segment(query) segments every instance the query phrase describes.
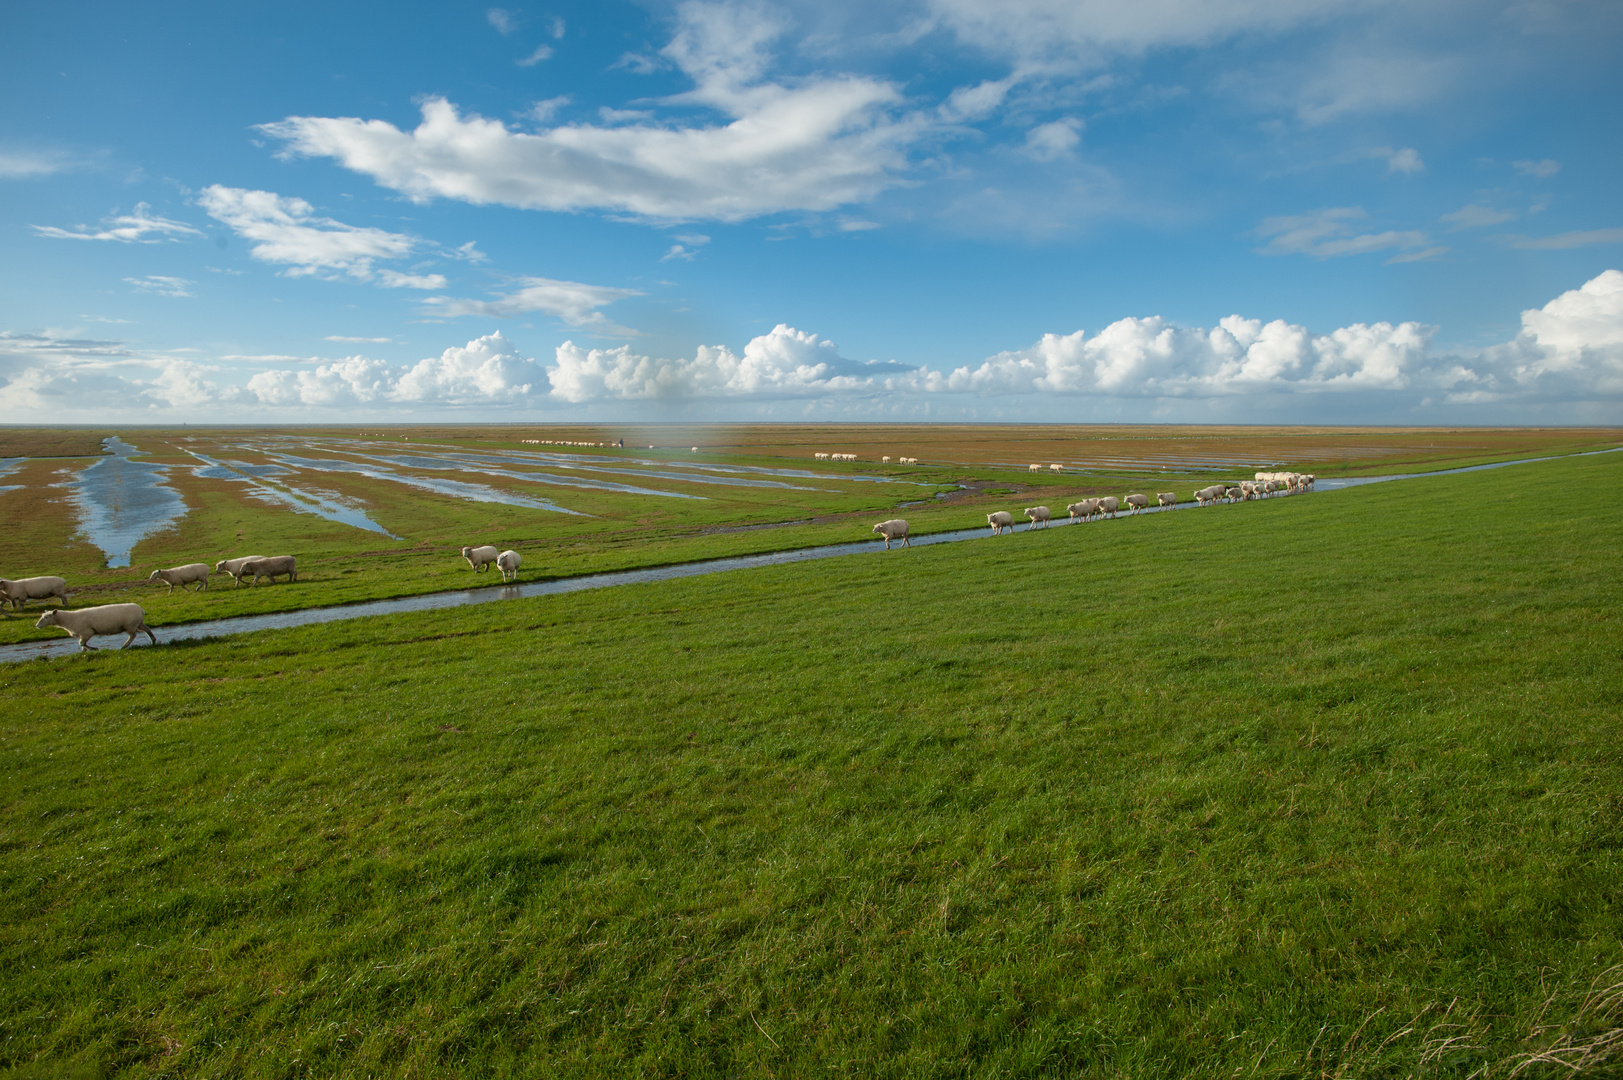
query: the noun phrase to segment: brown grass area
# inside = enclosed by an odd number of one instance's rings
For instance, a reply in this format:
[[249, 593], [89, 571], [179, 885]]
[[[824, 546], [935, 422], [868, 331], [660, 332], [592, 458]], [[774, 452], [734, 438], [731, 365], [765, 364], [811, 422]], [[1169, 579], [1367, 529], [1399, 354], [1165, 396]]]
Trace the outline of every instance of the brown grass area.
[[918, 457], [924, 464], [970, 466], [1049, 464], [1103, 471], [1293, 468], [1327, 475], [1422, 470], [1497, 459], [1561, 454], [1623, 445], [1623, 428], [1257, 427], [1141, 425], [889, 425], [861, 424], [706, 425], [602, 424], [376, 429], [392, 441], [484, 444], [536, 439], [610, 443], [623, 438], [628, 450], [700, 448], [701, 452], [809, 459], [817, 451], [856, 453], [863, 461], [875, 461], [884, 455]]
[[0, 457], [61, 457], [102, 456], [102, 441], [115, 432], [98, 429], [58, 428], [8, 428], [0, 428]]

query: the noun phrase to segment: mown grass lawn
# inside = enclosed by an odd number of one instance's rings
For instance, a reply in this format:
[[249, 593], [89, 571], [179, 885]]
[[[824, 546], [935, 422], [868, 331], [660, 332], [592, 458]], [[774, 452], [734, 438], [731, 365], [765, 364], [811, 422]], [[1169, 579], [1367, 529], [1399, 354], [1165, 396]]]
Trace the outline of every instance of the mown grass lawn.
[[0, 749], [0, 1065], [33, 1076], [82, 1066], [101, 1075], [1411, 1076], [1507, 1075], [1523, 1054], [1623, 1024], [1593, 1012], [1564, 1030], [1589, 982], [1623, 960], [1623, 636], [1619, 632], [1623, 514], [1609, 498], [1551, 496], [1615, 489], [1620, 464], [1592, 458], [575, 595], [0, 668], [8, 709]]

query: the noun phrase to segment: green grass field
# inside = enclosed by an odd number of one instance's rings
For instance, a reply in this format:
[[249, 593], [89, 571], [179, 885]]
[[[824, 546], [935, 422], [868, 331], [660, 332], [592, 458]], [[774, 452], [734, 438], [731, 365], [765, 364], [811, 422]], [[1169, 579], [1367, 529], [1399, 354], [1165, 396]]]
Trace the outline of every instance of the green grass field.
[[[1617, 1005], [1584, 997], [1623, 957], [1622, 511], [1610, 497], [1623, 463], [1604, 456], [643, 586], [0, 668], [8, 710], [0, 750], [0, 1076], [874, 1076], [1295, 1077], [1571, 1075], [1527, 1055], [1623, 1037]], [[1601, 1055], [1584, 1075], [1620, 1075]]]

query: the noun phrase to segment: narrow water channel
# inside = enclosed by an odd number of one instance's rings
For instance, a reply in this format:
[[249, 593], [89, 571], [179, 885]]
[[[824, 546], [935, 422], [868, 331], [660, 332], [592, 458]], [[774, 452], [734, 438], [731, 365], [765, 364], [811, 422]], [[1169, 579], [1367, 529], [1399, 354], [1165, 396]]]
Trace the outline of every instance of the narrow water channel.
[[[883, 540], [878, 539], [778, 552], [709, 560], [672, 566], [605, 573], [551, 581], [502, 585], [261, 615], [235, 617], [154, 628], [161, 643], [223, 636], [399, 613], [440, 610], [503, 600], [558, 595], [630, 584], [673, 580], [743, 569], [787, 564], [866, 553], [886, 553]], [[1422, 473], [1316, 481], [1316, 488], [1329, 491], [1383, 482], [1474, 472], [1555, 459], [1551, 456]], [[78, 651], [77, 642], [70, 637], [0, 646], [0, 663], [70, 655]], [[980, 527], [912, 537], [912, 548], [977, 539], [992, 540], [988, 527]], [[1195, 503], [1181, 503], [1172, 508], [1150, 507], [1144, 514], [1195, 509]], [[118, 635], [99, 639], [103, 649], [120, 647]], [[1061, 517], [1053, 521], [1052, 528], [1079, 525]], [[1619, 448], [1568, 456], [1589, 456], [1621, 452]]]

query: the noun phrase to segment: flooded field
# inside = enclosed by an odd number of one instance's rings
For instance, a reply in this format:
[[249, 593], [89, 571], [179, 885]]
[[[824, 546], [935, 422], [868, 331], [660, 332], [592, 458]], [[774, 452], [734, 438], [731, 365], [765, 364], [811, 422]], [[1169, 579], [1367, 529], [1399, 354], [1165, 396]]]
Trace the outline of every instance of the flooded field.
[[[474, 582], [459, 548], [487, 543], [522, 554], [526, 580], [575, 578], [870, 543], [873, 522], [905, 515], [917, 536], [978, 535], [989, 512], [1046, 504], [1061, 519], [1067, 503], [1096, 495], [1175, 491], [1182, 502], [1215, 478], [1235, 482], [1263, 468], [1318, 472], [1320, 492], [1384, 477], [1623, 446], [1620, 430], [1454, 431], [788, 425], [705, 429], [488, 427], [371, 430], [203, 429], [80, 432], [0, 430], [0, 449], [65, 450], [64, 456], [0, 456], [0, 576], [60, 575], [69, 580], [75, 606], [136, 600], [163, 626], [461, 591]], [[301, 570], [297, 587], [233, 588], [226, 578], [204, 593], [165, 594], [145, 584], [152, 569], [247, 554], [295, 554]], [[0, 644], [39, 637], [21, 617], [0, 618]], [[817, 459], [818, 454], [856, 455], [855, 461]], [[1429, 455], [1420, 465], [1377, 466]]]
[[170, 467], [136, 459], [141, 451], [116, 436], [108, 438], [103, 445], [108, 455], [88, 466], [68, 486], [79, 510], [82, 530], [91, 542], [105, 553], [108, 568], [128, 567], [133, 547], [146, 537], [162, 531], [186, 513], [186, 507], [178, 491], [169, 484]]

